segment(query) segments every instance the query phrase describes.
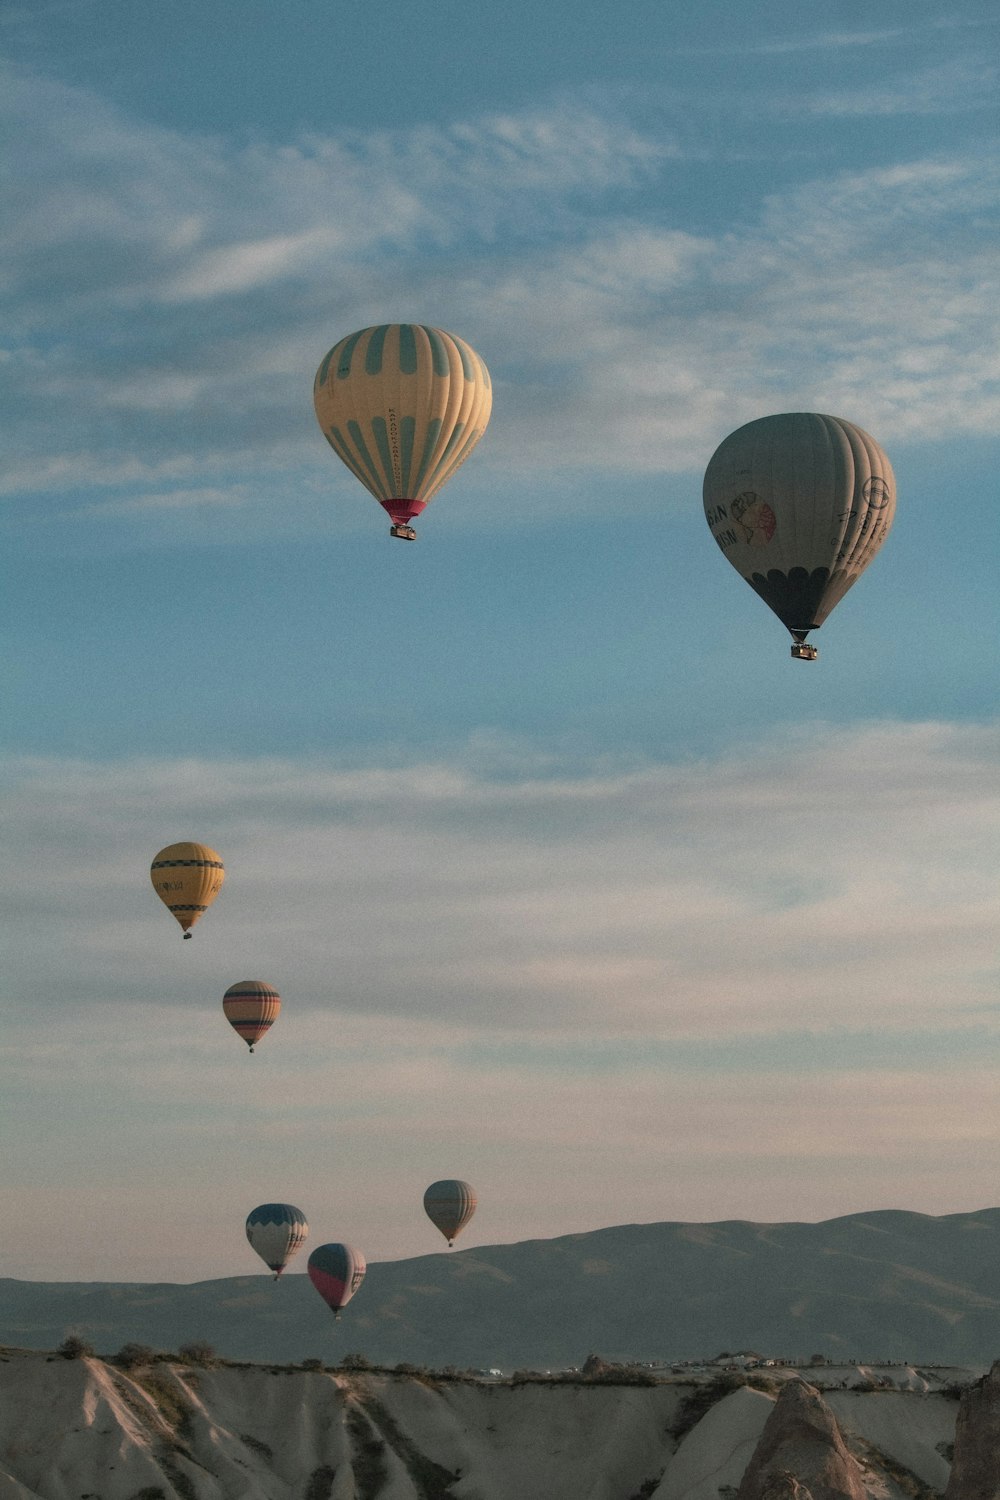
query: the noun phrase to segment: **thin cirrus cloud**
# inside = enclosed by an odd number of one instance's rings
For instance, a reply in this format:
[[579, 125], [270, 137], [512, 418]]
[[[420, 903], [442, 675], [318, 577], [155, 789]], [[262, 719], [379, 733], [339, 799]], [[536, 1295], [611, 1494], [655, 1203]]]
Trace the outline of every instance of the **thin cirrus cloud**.
[[[19, 498], [70, 488], [59, 510], [68, 514], [93, 489], [125, 487], [102, 502], [139, 516], [176, 507], [168, 482], [258, 497], [257, 524], [267, 528], [275, 493], [326, 479], [330, 461], [313, 428], [307, 389], [318, 357], [342, 329], [420, 307], [423, 317], [459, 329], [487, 355], [498, 388], [494, 423], [476, 461], [482, 476], [590, 468], [646, 473], [700, 468], [723, 432], [765, 409], [807, 406], [855, 414], [886, 443], [922, 437], [936, 425], [954, 432], [991, 433], [997, 419], [989, 226], [997, 179], [985, 159], [965, 153], [832, 174], [774, 193], [740, 223], [692, 233], [667, 196], [653, 221], [628, 214], [679, 166], [675, 142], [598, 112], [566, 107], [400, 133], [308, 138], [288, 147], [230, 145], [133, 123], [83, 91], [17, 74], [8, 97], [28, 163], [0, 241], [11, 287], [9, 349], [0, 369], [11, 420], [11, 460], [2, 490]], [[521, 519], [539, 511], [532, 494]]]
[[812, 1026], [894, 1030], [981, 1027], [995, 974], [997, 743], [994, 729], [885, 725], [853, 730], [803, 731], [791, 745], [766, 743], [695, 764], [544, 771], [492, 767], [475, 754], [399, 771], [284, 762], [18, 763], [12, 769], [10, 850], [30, 845], [36, 852], [29, 868], [8, 858], [4, 903], [20, 925], [13, 994], [20, 1005], [68, 1007], [157, 996], [160, 982], [150, 960], [178, 938], [147, 885], [147, 865], [156, 848], [175, 836], [199, 836], [224, 852], [230, 879], [194, 947], [200, 955], [240, 954], [238, 965], [286, 975], [303, 1011], [330, 1007], [344, 1016], [404, 1017], [481, 1033], [670, 1038], [781, 1034]]

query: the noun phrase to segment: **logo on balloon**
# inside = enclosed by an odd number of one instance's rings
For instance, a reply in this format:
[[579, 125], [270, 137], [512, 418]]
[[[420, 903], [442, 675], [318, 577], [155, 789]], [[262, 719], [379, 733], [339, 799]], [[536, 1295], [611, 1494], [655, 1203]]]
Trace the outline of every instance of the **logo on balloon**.
[[862, 495], [871, 510], [879, 510], [888, 505], [891, 497], [889, 487], [886, 481], [880, 477], [873, 476], [866, 481], [862, 489]]
[[747, 491], [734, 498], [730, 508], [731, 517], [740, 528], [745, 542], [752, 546], [764, 546], [772, 540], [776, 530], [776, 517], [770, 505], [760, 499], [754, 491]]

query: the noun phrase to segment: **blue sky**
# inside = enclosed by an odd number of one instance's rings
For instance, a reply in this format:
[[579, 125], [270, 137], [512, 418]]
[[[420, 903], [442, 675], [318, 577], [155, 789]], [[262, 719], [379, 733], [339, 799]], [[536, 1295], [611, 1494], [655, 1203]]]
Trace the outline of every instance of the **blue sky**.
[[[259, 1200], [299, 1203], [320, 1239], [352, 1238], [375, 1260], [435, 1248], [418, 1206], [427, 1180], [462, 1175], [482, 1196], [468, 1243], [549, 1235], [639, 1219], [818, 1218], [878, 1206], [945, 1212], [995, 1204], [997, 1021], [997, 389], [995, 20], [988, 4], [735, 4], [332, 6], [56, 0], [8, 7], [0, 24], [8, 155], [3, 228], [4, 563], [5, 999], [3, 1115], [9, 1196], [27, 1226], [4, 1273], [34, 1278], [186, 1279], [254, 1270], [241, 1220]], [[790, 663], [785, 632], [713, 547], [700, 505], [701, 473], [722, 437], [751, 417], [795, 408], [832, 412], [868, 428], [889, 452], [899, 481], [898, 519], [881, 555], [819, 634], [815, 667]], [[326, 349], [355, 327], [398, 318], [451, 328], [483, 354], [495, 382], [494, 416], [479, 449], [421, 519], [416, 547], [391, 544], [383, 514], [324, 444], [311, 409], [311, 378]], [[182, 945], [147, 884], [148, 861], [161, 845], [188, 836], [223, 852], [228, 885], [192, 943]], [[252, 1060], [221, 1020], [222, 991], [251, 975], [280, 988], [286, 1010]]]

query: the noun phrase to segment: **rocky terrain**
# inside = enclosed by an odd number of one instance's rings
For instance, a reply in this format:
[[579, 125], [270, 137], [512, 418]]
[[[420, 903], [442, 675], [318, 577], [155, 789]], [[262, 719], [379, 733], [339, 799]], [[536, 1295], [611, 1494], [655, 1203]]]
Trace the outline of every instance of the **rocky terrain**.
[[385, 1372], [194, 1364], [160, 1360], [123, 1363], [7, 1349], [0, 1354], [0, 1500], [356, 1500], [942, 1500], [997, 1500], [1000, 1365], [962, 1396], [917, 1389], [834, 1389], [824, 1393], [794, 1376], [758, 1389], [729, 1377], [700, 1383], [678, 1378], [641, 1384], [554, 1380], [487, 1381]]
[[[1000, 1209], [937, 1218], [892, 1210], [853, 1215], [816, 1224], [670, 1223], [624, 1226], [547, 1240], [474, 1248], [370, 1265], [365, 1286], [336, 1326], [303, 1274], [287, 1274], [278, 1284], [259, 1274], [191, 1284], [38, 1283], [0, 1279], [0, 1342], [27, 1348], [53, 1348], [74, 1331], [109, 1353], [131, 1339], [170, 1350], [191, 1339], [205, 1339], [227, 1357], [258, 1360], [338, 1359], [345, 1351], [358, 1350], [377, 1363], [544, 1369], [579, 1364], [592, 1350], [614, 1360], [680, 1360], [728, 1349], [757, 1349], [772, 1355], [807, 1359], [816, 1351], [838, 1361], [921, 1360], [986, 1369], [1000, 1349]], [[233, 1234], [234, 1264], [256, 1263], [239, 1224]]]

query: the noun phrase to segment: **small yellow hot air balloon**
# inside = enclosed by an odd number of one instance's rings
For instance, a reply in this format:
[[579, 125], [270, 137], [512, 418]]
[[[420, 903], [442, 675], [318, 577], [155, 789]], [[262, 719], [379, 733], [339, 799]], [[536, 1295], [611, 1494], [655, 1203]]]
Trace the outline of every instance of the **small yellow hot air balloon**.
[[156, 893], [172, 913], [183, 930], [183, 938], [191, 938], [190, 930], [213, 902], [224, 882], [224, 868], [220, 855], [206, 845], [193, 842], [182, 842], [160, 849], [151, 866], [151, 879]]
[[416, 533], [409, 523], [461, 465], [483, 434], [491, 414], [492, 392], [489, 374], [481, 357], [462, 339], [437, 328], [411, 324], [384, 324], [363, 329], [337, 342], [320, 364], [313, 387], [316, 416], [331, 448], [386, 510], [392, 521], [391, 536], [414, 541]]

